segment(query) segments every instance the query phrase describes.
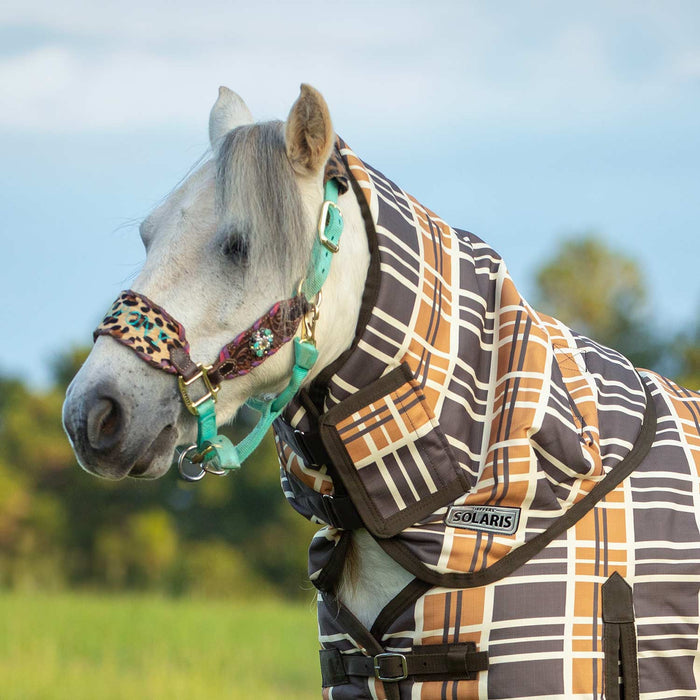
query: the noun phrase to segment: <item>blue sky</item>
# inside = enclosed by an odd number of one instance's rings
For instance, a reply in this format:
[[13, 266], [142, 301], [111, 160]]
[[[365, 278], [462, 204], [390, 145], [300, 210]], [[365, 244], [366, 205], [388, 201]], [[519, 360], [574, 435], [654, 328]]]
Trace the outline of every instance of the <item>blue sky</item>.
[[0, 230], [3, 252], [1, 323], [5, 334], [0, 373], [20, 375], [40, 386], [47, 382], [50, 359], [69, 345], [89, 343], [92, 328], [120, 289], [128, 287], [144, 256], [135, 226], [207, 149], [207, 117], [220, 84], [226, 84], [244, 97], [257, 119], [285, 117], [302, 81], [321, 89], [329, 104], [336, 128], [357, 153], [456, 226], [473, 230], [503, 254], [519, 287], [528, 295], [535, 269], [563, 236], [596, 229], [616, 248], [637, 258], [652, 290], [650, 312], [671, 333], [700, 314], [700, 139], [700, 5], [695, 0], [554, 2], [404, 2], [302, 3], [177, 2], [5, 0], [0, 13]]

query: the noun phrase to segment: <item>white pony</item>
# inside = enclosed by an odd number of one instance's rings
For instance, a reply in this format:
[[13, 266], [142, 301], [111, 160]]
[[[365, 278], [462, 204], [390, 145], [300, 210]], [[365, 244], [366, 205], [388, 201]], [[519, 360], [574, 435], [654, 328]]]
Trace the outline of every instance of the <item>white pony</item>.
[[[293, 105], [286, 123], [270, 123], [258, 144], [251, 138], [236, 162], [238, 183], [244, 183], [272, 140], [285, 145], [289, 172], [284, 180], [269, 172], [268, 192], [250, 192], [239, 186], [225, 203], [217, 192], [217, 155], [227, 135], [237, 128], [254, 124], [249, 109], [237, 94], [223, 86], [210, 114], [209, 127], [212, 156], [141, 223], [140, 234], [148, 255], [144, 266], [131, 288], [157, 302], [185, 325], [194, 361], [208, 364], [223, 345], [297, 285], [306, 272], [323, 199], [323, 170], [336, 140], [327, 106], [319, 92], [304, 84], [299, 98]], [[184, 408], [174, 380], [146, 366], [130, 350], [108, 338], [98, 338], [90, 355], [68, 389], [63, 421], [81, 467], [105, 478], [159, 478], [170, 468], [175, 446], [194, 442], [197, 424]], [[305, 382], [309, 382], [352, 344], [369, 261], [367, 239], [358, 203], [351, 190], [338, 200], [344, 219], [343, 241], [323, 289], [323, 300], [315, 332], [319, 358]], [[342, 589], [347, 605], [369, 626], [387, 601], [413, 577], [393, 562], [364, 531], [355, 532], [359, 552], [354, 585]], [[246, 376], [223, 384], [217, 398], [217, 414], [221, 424], [231, 420], [248, 397], [281, 392], [293, 365], [291, 345]], [[281, 221], [282, 230], [271, 230], [270, 212], [283, 199], [299, 200], [302, 210], [299, 222]], [[293, 260], [280, 261], [279, 248], [296, 253]]]

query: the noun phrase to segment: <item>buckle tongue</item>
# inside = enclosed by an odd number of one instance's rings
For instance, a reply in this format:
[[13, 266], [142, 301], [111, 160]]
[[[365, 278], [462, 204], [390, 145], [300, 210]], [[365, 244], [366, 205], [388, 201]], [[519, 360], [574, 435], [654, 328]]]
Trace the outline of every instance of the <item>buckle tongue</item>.
[[[408, 677], [406, 656], [400, 653], [391, 652], [374, 655], [374, 667], [375, 677], [382, 682], [398, 682], [407, 678]], [[382, 670], [382, 661], [391, 659], [400, 661], [401, 675], [394, 675], [384, 676]]]

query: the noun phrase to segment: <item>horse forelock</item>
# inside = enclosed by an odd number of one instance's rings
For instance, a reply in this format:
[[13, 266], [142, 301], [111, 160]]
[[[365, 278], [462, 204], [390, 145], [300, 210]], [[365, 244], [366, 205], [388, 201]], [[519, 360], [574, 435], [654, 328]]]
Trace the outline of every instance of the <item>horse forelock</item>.
[[220, 219], [229, 237], [242, 239], [249, 252], [249, 264], [257, 266], [271, 266], [286, 278], [295, 279], [304, 274], [308, 260], [308, 246], [303, 243], [307, 238], [301, 196], [286, 152], [282, 122], [274, 121], [238, 127], [229, 133], [222, 142], [217, 157], [217, 203]]

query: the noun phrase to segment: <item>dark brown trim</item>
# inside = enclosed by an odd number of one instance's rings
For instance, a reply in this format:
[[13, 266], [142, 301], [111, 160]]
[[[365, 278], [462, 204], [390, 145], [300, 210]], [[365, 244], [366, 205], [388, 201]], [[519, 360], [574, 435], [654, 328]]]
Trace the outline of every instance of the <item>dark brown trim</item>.
[[[326, 593], [322, 593], [323, 602], [332, 613], [336, 622], [343, 631], [351, 636], [353, 640], [371, 656], [384, 653], [384, 649], [361, 622], [336, 598]], [[382, 684], [387, 700], [400, 700], [398, 689], [395, 684]]]
[[639, 700], [639, 682], [637, 662], [637, 648], [632, 587], [615, 571], [602, 586], [603, 649], [604, 653], [604, 687], [606, 700]]
[[[344, 606], [335, 597], [322, 593], [324, 603], [345, 632], [360, 646], [364, 649], [367, 655], [342, 655], [333, 647], [321, 650], [321, 666], [324, 687], [347, 684], [351, 675], [374, 677], [374, 656], [385, 652], [381, 639], [389, 627], [403, 611], [413, 604], [430, 589], [430, 585], [415, 578], [384, 607], [369, 630]], [[478, 672], [488, 670], [488, 652], [479, 652], [473, 642], [461, 643], [414, 646], [410, 652], [402, 652], [409, 664], [409, 675], [415, 681], [455, 680], [475, 678]], [[383, 683], [387, 700], [399, 700], [398, 683]]]
[[567, 512], [545, 531], [487, 568], [474, 573], [448, 573], [442, 574], [429, 568], [417, 557], [397, 538], [388, 539], [376, 538], [379, 545], [400, 565], [415, 576], [432, 585], [454, 588], [470, 588], [488, 585], [510, 574], [538, 553], [556, 538], [570, 528], [592, 509], [598, 502], [615, 488], [637, 468], [647, 455], [655, 439], [657, 421], [654, 400], [648, 387], [643, 383], [646, 396], [646, 406], [641, 429], [633, 447], [624, 459], [600, 482], [583, 498], [572, 506]]
[[325, 565], [321, 570], [319, 574], [312, 582], [316, 588], [322, 591], [330, 593], [335, 593], [338, 582], [345, 566], [345, 562], [351, 543], [351, 533], [348, 531], [341, 531], [339, 540]]
[[[410, 366], [404, 363], [332, 408], [319, 419], [319, 431], [326, 451], [363, 521], [366, 528], [377, 538], [390, 538], [450, 503], [468, 491], [469, 485], [465, 474], [458, 464], [453, 452], [439, 426], [433, 427], [431, 434], [440, 444], [442, 465], [448, 464], [449, 479], [433, 469], [433, 477], [440, 482], [438, 490], [433, 493], [425, 494], [420, 500], [389, 516], [382, 513], [368, 492], [358, 470], [354, 464], [336, 427], [338, 423], [362, 408], [389, 394], [414, 379]], [[415, 443], [416, 449], [424, 455], [426, 464], [433, 463], [418, 439]], [[423, 399], [419, 386], [414, 386], [413, 391]]]
[[403, 363], [392, 370], [376, 381], [358, 391], [332, 408], [318, 419], [321, 425], [334, 427], [338, 423], [369, 404], [374, 402], [402, 386], [413, 379], [413, 373], [407, 364]]
[[334, 596], [322, 591], [322, 598], [324, 603], [339, 626], [344, 631], [351, 636], [360, 647], [365, 649], [369, 654], [374, 655], [385, 652], [380, 643], [374, 638], [370, 632], [355, 616], [350, 610], [346, 607]]
[[381, 643], [382, 638], [391, 624], [393, 624], [397, 617], [432, 588], [432, 585], [415, 578], [403, 589], [382, 609], [372, 625], [370, 632], [375, 639]]

